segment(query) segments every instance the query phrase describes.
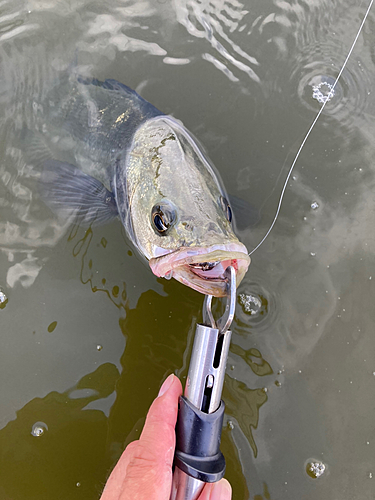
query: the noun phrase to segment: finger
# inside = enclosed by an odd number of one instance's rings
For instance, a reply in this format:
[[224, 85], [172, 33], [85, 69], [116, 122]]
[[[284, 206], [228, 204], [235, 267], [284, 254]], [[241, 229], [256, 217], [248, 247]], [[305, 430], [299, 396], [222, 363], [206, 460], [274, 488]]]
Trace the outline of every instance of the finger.
[[112, 471], [108, 480], [105, 486], [105, 488], [101, 497], [101, 500], [106, 500], [119, 499], [121, 492], [123, 488], [123, 484], [126, 474], [127, 468], [129, 464], [133, 458], [135, 450], [138, 445], [138, 440], [130, 443], [122, 454], [115, 467]]
[[177, 418], [178, 398], [181, 393], [181, 382], [172, 374], [165, 382], [160, 390], [158, 398], [152, 404], [148, 413], [145, 425], [137, 445], [134, 449], [132, 458], [128, 465], [121, 495], [121, 500], [164, 500], [169, 498], [172, 481], [172, 464], [175, 446], [175, 426]]
[[198, 500], [231, 500], [232, 496], [232, 489], [230, 484], [227, 480], [223, 478], [218, 482], [205, 485], [201, 494], [198, 498]]
[[175, 426], [177, 418], [178, 398], [182, 391], [181, 384], [177, 377], [170, 375], [163, 384], [158, 396], [151, 406], [140, 439], [129, 444], [111, 474], [104, 491], [101, 500], [114, 500], [131, 498], [135, 499], [152, 498], [147, 491], [150, 487], [160, 491], [165, 489], [170, 491], [171, 470], [175, 445]]
[[182, 388], [180, 380], [175, 376], [172, 373], [166, 380], [159, 392], [158, 396], [154, 401], [151, 406], [147, 416], [145, 425], [140, 438], [140, 444], [148, 449], [149, 453], [160, 461], [165, 463], [166, 467], [172, 467], [175, 445], [175, 427], [177, 418], [178, 406], [178, 399], [182, 392]]

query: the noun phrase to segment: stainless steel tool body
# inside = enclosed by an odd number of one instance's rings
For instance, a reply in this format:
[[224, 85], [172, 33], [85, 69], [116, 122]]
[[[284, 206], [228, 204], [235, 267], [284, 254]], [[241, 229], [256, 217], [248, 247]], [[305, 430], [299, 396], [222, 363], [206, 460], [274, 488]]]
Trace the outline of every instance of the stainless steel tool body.
[[180, 398], [178, 420], [176, 428], [176, 440], [175, 467], [171, 495], [171, 500], [197, 500], [206, 482], [215, 482], [223, 477], [225, 470], [225, 460], [220, 450], [221, 431], [224, 413], [224, 403], [221, 399], [227, 359], [231, 336], [229, 328], [233, 319], [236, 299], [236, 283], [234, 269], [230, 266], [227, 270], [228, 280], [228, 293], [225, 312], [219, 320], [215, 321], [211, 310], [212, 296], [206, 296], [204, 304], [203, 323], [197, 325], [184, 395]]

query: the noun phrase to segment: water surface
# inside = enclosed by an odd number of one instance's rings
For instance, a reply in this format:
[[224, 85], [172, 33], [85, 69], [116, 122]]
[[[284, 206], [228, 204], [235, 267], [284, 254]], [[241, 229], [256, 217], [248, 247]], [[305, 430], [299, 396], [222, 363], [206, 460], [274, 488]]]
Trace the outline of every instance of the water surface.
[[[321, 104], [313, 96], [313, 86], [334, 81], [348, 52], [368, 4], [362, 1], [206, 1], [115, 1], [18, 1], [0, 3], [0, 286], [8, 301], [0, 306], [1, 353], [0, 358], [0, 494], [1, 500], [98, 499], [109, 471], [128, 442], [139, 436], [147, 409], [167, 374], [173, 372], [185, 377], [195, 323], [201, 319], [202, 296], [174, 281], [158, 280], [134, 252], [118, 221], [88, 231], [60, 222], [39, 199], [35, 156], [44, 154], [28, 131], [37, 131], [52, 140], [56, 132], [45, 125], [51, 89], [73, 70], [98, 79], [113, 78], [136, 89], [159, 109], [178, 118], [201, 140], [221, 175], [228, 191], [260, 210], [261, 218], [255, 226], [240, 231], [240, 239], [252, 250], [270, 226], [290, 164]], [[240, 288], [224, 392], [227, 407], [222, 443], [235, 500], [372, 498], [374, 487], [375, 312], [373, 307], [375, 272], [374, 212], [375, 14], [372, 10], [335, 92], [302, 151], [289, 184], [277, 224], [262, 247], [253, 254], [251, 267]], [[74, 141], [56, 146], [62, 159], [77, 164], [85, 161]], [[325, 471], [318, 479], [308, 474], [309, 463], [324, 463]]]

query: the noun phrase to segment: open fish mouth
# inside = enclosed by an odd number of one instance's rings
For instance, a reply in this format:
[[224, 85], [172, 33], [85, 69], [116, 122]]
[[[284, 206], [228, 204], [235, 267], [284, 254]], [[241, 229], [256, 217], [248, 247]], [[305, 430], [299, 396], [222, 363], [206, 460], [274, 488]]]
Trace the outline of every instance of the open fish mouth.
[[219, 297], [225, 296], [227, 292], [227, 279], [225, 276], [225, 272], [228, 267], [232, 266], [236, 273], [236, 281], [237, 287], [242, 280], [247, 270], [250, 263], [250, 259], [246, 247], [239, 242], [221, 245], [214, 245], [209, 247], [181, 248], [177, 250], [150, 260], [150, 267], [155, 275], [169, 279], [172, 277], [184, 284], [202, 293]]

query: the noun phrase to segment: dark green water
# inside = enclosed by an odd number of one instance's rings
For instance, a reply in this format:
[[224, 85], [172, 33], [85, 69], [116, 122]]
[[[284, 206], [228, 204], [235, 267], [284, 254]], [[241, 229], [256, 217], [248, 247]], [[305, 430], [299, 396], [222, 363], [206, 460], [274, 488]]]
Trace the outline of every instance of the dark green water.
[[[118, 221], [89, 231], [60, 223], [39, 199], [36, 174], [28, 159], [30, 147], [22, 130], [43, 121], [44, 104], [53, 85], [73, 66], [94, 78], [114, 78], [134, 88], [161, 110], [182, 120], [204, 145], [230, 192], [261, 210], [259, 224], [238, 234], [250, 250], [257, 245], [272, 221], [288, 168], [320, 105], [312, 96], [312, 86], [336, 78], [369, 3], [360, 0], [332, 1], [229, 0], [205, 1], [75, 1], [17, 1], [0, 3], [0, 287], [9, 299], [0, 312], [0, 500], [98, 499], [108, 473], [129, 441], [139, 436], [147, 409], [169, 372], [185, 377], [195, 323], [200, 320], [203, 296], [174, 281], [158, 280], [135, 254]], [[262, 247], [253, 254], [251, 267], [240, 287], [224, 393], [227, 406], [222, 443], [235, 500], [282, 500], [371, 499], [375, 490], [375, 334], [374, 290], [375, 278], [375, 140], [375, 14], [372, 10], [333, 96], [304, 147], [290, 180], [277, 224]], [[305, 465], [313, 460], [325, 463], [325, 473], [315, 480], [308, 476]]]

